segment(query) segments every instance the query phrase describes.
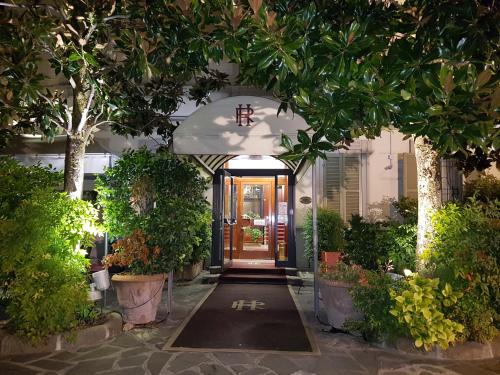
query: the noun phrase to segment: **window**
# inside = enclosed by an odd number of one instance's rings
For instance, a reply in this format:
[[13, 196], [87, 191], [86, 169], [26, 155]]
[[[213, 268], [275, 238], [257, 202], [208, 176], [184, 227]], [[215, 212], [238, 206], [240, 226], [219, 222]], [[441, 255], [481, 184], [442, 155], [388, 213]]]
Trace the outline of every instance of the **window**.
[[351, 154], [337, 154], [335, 155], [329, 155], [325, 162], [324, 185], [324, 198], [327, 207], [339, 212], [344, 220], [349, 220], [353, 214], [360, 214], [360, 156]]

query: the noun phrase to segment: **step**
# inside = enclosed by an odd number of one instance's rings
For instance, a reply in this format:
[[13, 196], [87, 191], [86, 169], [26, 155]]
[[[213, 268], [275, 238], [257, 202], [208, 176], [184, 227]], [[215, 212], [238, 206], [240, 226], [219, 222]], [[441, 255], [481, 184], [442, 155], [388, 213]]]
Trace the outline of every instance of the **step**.
[[259, 274], [253, 273], [249, 274], [243, 273], [229, 273], [229, 272], [221, 275], [218, 282], [225, 283], [261, 283], [282, 284], [287, 284], [287, 279], [285, 275], [271, 274]]
[[248, 274], [259, 275], [263, 274], [270, 275], [285, 275], [286, 273], [286, 269], [284, 268], [263, 268], [243, 267], [230, 267], [224, 271], [224, 275], [225, 273], [240, 274]]

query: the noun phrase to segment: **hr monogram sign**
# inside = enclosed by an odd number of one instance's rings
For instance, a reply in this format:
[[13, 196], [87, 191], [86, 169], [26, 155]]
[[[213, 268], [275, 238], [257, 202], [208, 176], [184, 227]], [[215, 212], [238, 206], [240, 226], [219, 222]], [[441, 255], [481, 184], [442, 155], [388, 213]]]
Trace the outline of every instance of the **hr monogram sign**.
[[242, 104], [238, 104], [240, 105], [236, 108], [236, 122], [239, 126], [243, 126], [243, 121], [244, 123], [246, 119], [246, 126], [250, 126], [251, 124], [249, 123], [254, 122], [251, 117], [254, 113], [254, 111], [250, 104], [247, 104], [245, 109]]
[[237, 300], [233, 302], [232, 307], [234, 309], [238, 311], [241, 311], [245, 309], [252, 311], [263, 309], [264, 309], [265, 303], [260, 301], [254, 300], [246, 301], [248, 300]]

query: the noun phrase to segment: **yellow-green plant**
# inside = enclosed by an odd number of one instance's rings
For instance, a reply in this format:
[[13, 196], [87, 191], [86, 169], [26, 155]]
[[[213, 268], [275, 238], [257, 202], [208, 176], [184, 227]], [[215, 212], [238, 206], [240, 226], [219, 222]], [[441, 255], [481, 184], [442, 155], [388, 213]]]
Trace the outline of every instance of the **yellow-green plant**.
[[452, 287], [447, 283], [442, 290], [439, 286], [439, 279], [425, 278], [414, 274], [407, 282], [405, 290], [398, 292], [395, 290], [390, 290], [390, 295], [395, 304], [394, 308], [390, 310], [390, 313], [397, 318], [399, 322], [408, 329], [409, 333], [414, 340], [416, 347], [424, 347], [426, 351], [432, 350], [433, 346], [438, 345], [443, 349], [448, 348], [449, 344], [455, 342], [458, 333], [462, 332], [464, 327], [460, 324], [449, 319], [443, 313], [443, 307], [447, 307], [456, 303], [461, 294], [453, 291]]

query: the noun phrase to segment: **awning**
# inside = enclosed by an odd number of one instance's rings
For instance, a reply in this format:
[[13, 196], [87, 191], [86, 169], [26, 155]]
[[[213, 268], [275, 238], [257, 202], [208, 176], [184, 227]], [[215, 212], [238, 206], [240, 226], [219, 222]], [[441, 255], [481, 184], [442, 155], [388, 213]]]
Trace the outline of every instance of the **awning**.
[[248, 96], [236, 96], [222, 99], [204, 106], [199, 109], [190, 116], [173, 132], [173, 151], [178, 154], [191, 155], [210, 155], [214, 157], [244, 155], [264, 155], [277, 156], [286, 150], [280, 146], [282, 134], [286, 134], [296, 143], [298, 129], [306, 130], [308, 127], [303, 118], [290, 112], [282, 112], [277, 116], [279, 103], [267, 98]]

